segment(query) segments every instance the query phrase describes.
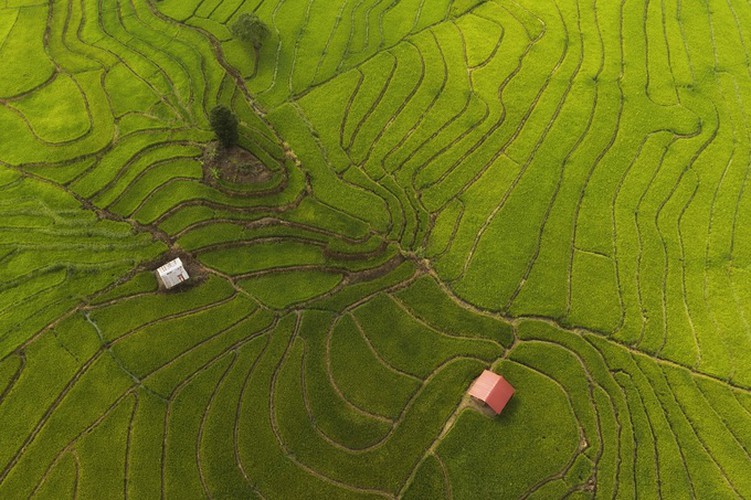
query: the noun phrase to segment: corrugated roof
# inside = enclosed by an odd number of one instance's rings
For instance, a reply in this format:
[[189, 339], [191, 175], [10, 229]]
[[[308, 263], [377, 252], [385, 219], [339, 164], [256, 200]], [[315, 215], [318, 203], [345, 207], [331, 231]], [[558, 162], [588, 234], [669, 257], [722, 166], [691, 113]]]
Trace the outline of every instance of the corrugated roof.
[[177, 268], [184, 268], [183, 264], [180, 258], [178, 257], [158, 268], [157, 271], [161, 276]]
[[187, 272], [184, 268], [183, 264], [180, 258], [176, 258], [157, 269], [157, 275], [167, 289], [169, 289], [189, 279], [189, 276]]
[[514, 387], [501, 376], [489, 370], [484, 370], [482, 374], [475, 380], [469, 391], [470, 395], [484, 402], [494, 410], [499, 415], [515, 392]]

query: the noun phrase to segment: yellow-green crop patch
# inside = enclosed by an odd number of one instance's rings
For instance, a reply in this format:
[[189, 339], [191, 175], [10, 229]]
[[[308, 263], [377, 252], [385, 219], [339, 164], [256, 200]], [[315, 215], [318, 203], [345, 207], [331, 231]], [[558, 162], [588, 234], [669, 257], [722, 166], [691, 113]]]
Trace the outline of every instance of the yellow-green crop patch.
[[[751, 498], [751, 70], [751, 4], [739, 0], [590, 2], [578, 0], [5, 0], [0, 12], [0, 498], [47, 498]], [[486, 368], [504, 376], [517, 390], [500, 416], [466, 392]], [[238, 119], [236, 144], [225, 149], [212, 131], [220, 104]], [[171, 290], [160, 286], [155, 270], [178, 256], [191, 277]]]

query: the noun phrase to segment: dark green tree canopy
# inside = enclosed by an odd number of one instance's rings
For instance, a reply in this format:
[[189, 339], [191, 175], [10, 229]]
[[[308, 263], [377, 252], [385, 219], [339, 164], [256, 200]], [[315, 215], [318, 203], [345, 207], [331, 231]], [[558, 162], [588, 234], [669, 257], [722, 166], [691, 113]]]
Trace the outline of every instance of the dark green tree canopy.
[[242, 41], [251, 44], [256, 51], [259, 50], [269, 33], [268, 27], [259, 19], [257, 15], [249, 13], [242, 13], [231, 27], [232, 34]]
[[234, 114], [226, 107], [222, 105], [218, 105], [211, 110], [210, 117], [210, 122], [211, 126], [222, 146], [228, 148], [236, 144], [238, 139], [238, 123]]

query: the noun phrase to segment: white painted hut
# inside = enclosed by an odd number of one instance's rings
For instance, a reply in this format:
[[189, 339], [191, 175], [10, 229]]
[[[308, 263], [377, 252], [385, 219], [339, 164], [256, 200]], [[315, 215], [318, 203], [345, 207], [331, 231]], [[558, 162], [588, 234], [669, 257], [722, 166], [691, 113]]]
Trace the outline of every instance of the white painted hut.
[[185, 269], [180, 258], [176, 258], [157, 269], [157, 276], [166, 289], [170, 289], [179, 284], [189, 279], [189, 275]]

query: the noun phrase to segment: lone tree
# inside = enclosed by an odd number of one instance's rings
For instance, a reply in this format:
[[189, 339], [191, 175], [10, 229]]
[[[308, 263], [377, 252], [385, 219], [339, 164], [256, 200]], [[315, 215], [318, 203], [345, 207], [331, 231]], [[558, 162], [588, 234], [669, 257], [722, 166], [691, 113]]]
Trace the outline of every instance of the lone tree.
[[233, 35], [245, 43], [252, 45], [254, 49], [256, 62], [254, 73], [258, 66], [259, 51], [262, 46], [264, 41], [270, 32], [267, 26], [260, 20], [256, 14], [244, 13], [232, 24], [231, 29]]
[[222, 105], [218, 105], [211, 110], [210, 117], [210, 123], [212, 128], [223, 147], [229, 148], [237, 143], [238, 139], [238, 123], [234, 114], [226, 107]]

